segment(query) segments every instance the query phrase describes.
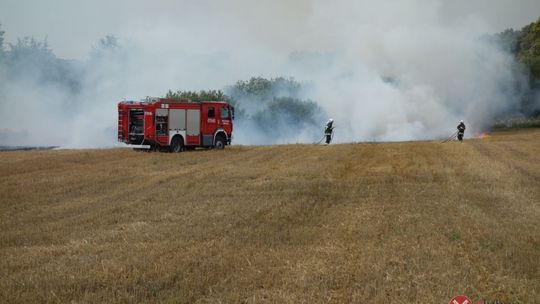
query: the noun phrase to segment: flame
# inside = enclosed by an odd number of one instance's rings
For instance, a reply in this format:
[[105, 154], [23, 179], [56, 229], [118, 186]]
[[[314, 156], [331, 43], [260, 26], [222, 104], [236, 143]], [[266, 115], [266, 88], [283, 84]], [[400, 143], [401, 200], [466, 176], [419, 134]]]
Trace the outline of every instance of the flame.
[[489, 139], [491, 137], [490, 133], [486, 132], [484, 132], [480, 134], [477, 137], [477, 138], [482, 139]]

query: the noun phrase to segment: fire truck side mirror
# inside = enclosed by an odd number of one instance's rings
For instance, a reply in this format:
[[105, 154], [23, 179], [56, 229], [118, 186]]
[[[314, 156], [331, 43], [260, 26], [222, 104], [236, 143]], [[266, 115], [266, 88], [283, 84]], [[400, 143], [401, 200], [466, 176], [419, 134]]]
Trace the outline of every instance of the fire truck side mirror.
[[231, 116], [234, 121], [235, 118], [235, 114], [234, 107], [231, 106], [230, 108], [231, 112]]

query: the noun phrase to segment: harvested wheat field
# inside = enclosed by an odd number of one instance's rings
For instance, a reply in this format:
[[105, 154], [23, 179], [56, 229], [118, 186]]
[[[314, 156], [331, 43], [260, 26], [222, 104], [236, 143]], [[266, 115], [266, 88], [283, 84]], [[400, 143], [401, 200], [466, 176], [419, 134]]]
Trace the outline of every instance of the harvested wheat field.
[[57, 302], [90, 303], [106, 302], [193, 303], [447, 303], [456, 294], [466, 294], [475, 302], [482, 299], [507, 303], [540, 303], [540, 129], [492, 134], [490, 138], [469, 140], [463, 143], [417, 142], [380, 144], [346, 144], [326, 146], [298, 145], [259, 147], [231, 146], [224, 150], [192, 151], [179, 154], [138, 152], [130, 150], [69, 150], [6, 152], [0, 153], [1, 206], [0, 259], [0, 298], [5, 303]]

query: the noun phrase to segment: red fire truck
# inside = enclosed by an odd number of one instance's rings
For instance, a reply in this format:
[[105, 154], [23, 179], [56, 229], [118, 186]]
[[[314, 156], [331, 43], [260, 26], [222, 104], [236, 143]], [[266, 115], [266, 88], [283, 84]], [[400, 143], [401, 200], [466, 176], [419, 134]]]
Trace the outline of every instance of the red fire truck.
[[127, 144], [146, 148], [167, 149], [173, 152], [181, 152], [184, 148], [207, 147], [214, 147], [220, 149], [231, 144], [233, 127], [234, 109], [231, 105], [223, 101], [192, 102], [188, 99], [175, 99], [153, 98], [142, 102], [124, 101], [118, 103], [118, 140]]

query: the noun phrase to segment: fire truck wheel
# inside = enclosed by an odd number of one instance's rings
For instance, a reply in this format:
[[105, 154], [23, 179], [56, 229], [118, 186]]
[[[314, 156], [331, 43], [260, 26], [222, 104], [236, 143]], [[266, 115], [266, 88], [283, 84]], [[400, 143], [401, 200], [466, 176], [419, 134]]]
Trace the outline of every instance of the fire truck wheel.
[[217, 149], [224, 149], [225, 145], [225, 140], [223, 136], [222, 135], [218, 135], [216, 138], [214, 147]]
[[178, 153], [182, 151], [183, 149], [183, 143], [182, 139], [178, 136], [177, 136], [172, 139], [170, 147], [171, 152], [176, 153]]

